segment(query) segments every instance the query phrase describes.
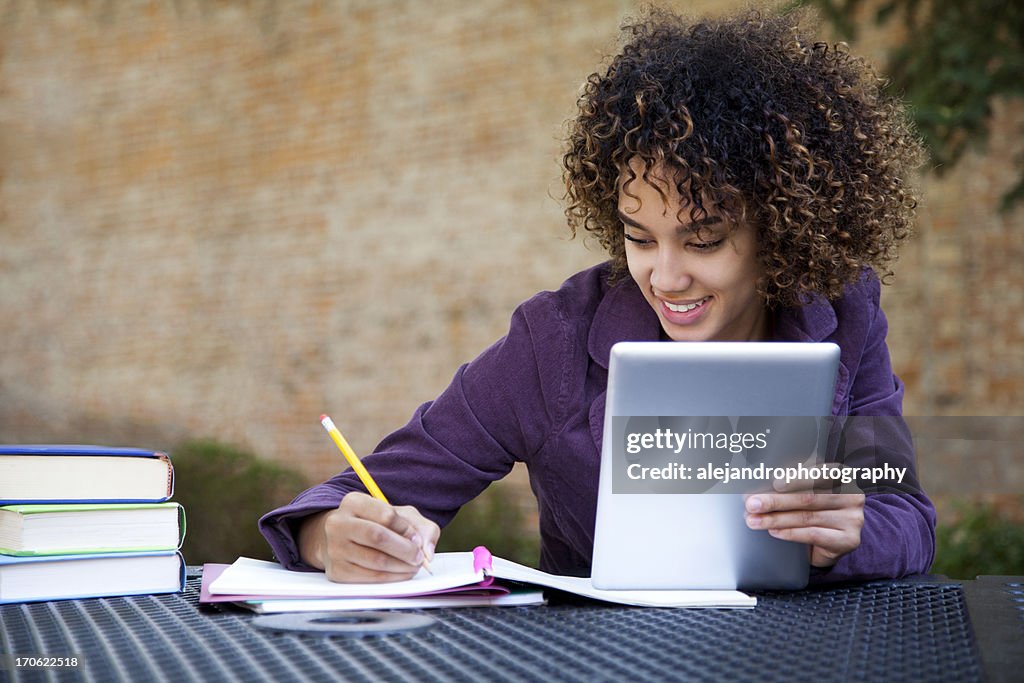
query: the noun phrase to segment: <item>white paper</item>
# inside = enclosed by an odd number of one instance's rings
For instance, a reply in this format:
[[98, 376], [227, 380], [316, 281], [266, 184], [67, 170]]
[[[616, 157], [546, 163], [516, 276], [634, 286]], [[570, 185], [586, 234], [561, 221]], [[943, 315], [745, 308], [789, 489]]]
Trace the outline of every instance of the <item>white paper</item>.
[[[473, 553], [469, 552], [437, 553], [431, 563], [432, 575], [422, 570], [412, 579], [403, 582], [362, 584], [330, 582], [323, 572], [299, 572], [286, 570], [277, 563], [240, 558], [223, 572], [209, 587], [210, 594], [277, 596], [299, 598], [323, 597], [329, 598], [392, 597], [420, 595], [462, 586], [471, 587], [485, 578], [483, 572], [473, 572]], [[492, 561], [493, 575], [497, 578], [521, 582], [560, 590], [590, 598], [626, 605], [661, 607], [754, 608], [757, 598], [732, 590], [604, 590], [594, 588], [589, 578], [569, 577], [549, 574], [495, 556]]]
[[338, 583], [330, 581], [323, 572], [303, 572], [286, 570], [278, 563], [242, 557], [225, 570], [209, 587], [210, 594], [283, 596], [288, 597], [391, 597], [427, 594], [446, 589], [476, 584], [485, 579], [483, 572], [473, 572], [473, 556], [471, 552], [437, 553], [431, 563], [433, 575], [422, 570], [411, 580], [388, 583]]

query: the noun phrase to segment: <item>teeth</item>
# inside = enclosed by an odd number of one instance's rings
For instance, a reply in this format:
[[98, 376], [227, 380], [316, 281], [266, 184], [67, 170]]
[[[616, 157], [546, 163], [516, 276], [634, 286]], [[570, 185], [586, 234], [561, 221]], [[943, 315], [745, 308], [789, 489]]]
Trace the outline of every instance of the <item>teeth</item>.
[[695, 303], [678, 305], [667, 302], [664, 303], [670, 311], [677, 312], [685, 312], [693, 310], [704, 303], [708, 297], [706, 297]]

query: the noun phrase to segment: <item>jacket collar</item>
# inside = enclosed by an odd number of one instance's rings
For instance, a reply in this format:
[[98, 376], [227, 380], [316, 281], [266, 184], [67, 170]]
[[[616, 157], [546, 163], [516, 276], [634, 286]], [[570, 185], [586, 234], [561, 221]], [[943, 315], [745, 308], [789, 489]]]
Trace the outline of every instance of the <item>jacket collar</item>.
[[826, 299], [820, 296], [814, 296], [808, 303], [798, 307], [791, 307], [780, 309], [776, 316], [773, 338], [778, 341], [820, 342], [829, 338], [837, 329], [838, 322], [834, 308]]
[[620, 341], [656, 341], [660, 339], [661, 331], [660, 322], [634, 281], [627, 276], [610, 287], [602, 298], [595, 313], [588, 338], [588, 350], [591, 357], [601, 368], [608, 369], [611, 346]]

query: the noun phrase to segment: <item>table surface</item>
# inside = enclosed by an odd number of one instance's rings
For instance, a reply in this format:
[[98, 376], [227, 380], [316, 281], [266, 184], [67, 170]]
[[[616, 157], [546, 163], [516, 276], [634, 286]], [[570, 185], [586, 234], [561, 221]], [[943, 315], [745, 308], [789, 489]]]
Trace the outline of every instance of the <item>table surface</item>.
[[192, 576], [181, 594], [0, 605], [0, 655], [77, 656], [77, 668], [28, 669], [0, 665], [0, 681], [75, 680], [116, 681], [341, 681], [519, 680], [528, 681], [747, 680], [767, 681], [898, 680], [931, 681], [1022, 680], [1024, 665], [1024, 577], [981, 577], [978, 581], [954, 582], [938, 579], [878, 582], [839, 588], [761, 594], [755, 610], [706, 610], [631, 608], [588, 602], [529, 607], [445, 609], [416, 612], [435, 618], [431, 626], [415, 632], [360, 637], [300, 634], [256, 628], [258, 616], [234, 606], [198, 606], [199, 579]]

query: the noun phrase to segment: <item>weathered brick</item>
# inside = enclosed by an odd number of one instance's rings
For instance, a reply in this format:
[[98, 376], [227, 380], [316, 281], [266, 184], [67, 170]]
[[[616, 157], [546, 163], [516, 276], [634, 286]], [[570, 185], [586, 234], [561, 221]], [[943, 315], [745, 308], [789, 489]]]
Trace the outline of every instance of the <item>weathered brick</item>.
[[[331, 414], [362, 453], [443, 388], [456, 368], [503, 334], [515, 304], [602, 257], [567, 238], [560, 204], [559, 139], [581, 82], [614, 47], [615, 27], [634, 4], [616, 1], [551, 3], [481, 2], [108, 3], [8, 2], [0, 19], [0, 311], [6, 323], [0, 356], [0, 440], [128, 442], [167, 447], [186, 434], [228, 440], [321, 478], [338, 469], [339, 459], [316, 421], [321, 411]], [[993, 208], [1013, 177], [1024, 107], [1000, 104], [996, 110], [991, 150], [970, 153], [952, 173], [925, 179], [917, 239], [907, 246], [885, 298], [894, 364], [906, 381], [908, 413], [1010, 414], [1023, 412], [1022, 209], [1000, 216]], [[891, 37], [868, 33], [855, 48], [878, 57]], [[730, 3], [701, 2], [687, 9], [720, 11]]]

